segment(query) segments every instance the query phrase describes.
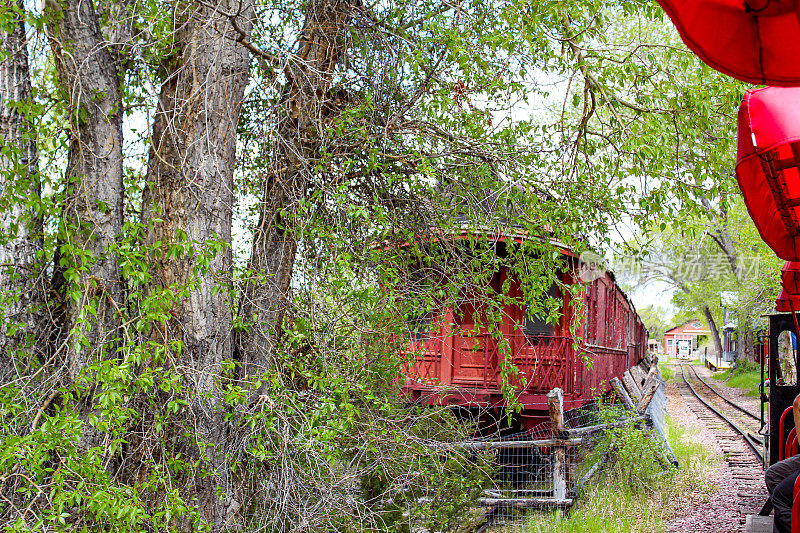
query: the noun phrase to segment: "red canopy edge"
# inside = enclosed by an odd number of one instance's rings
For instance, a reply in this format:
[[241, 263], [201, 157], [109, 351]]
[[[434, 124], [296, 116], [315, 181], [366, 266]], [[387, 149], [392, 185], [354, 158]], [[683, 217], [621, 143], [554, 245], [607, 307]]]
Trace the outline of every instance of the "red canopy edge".
[[746, 92], [739, 110], [736, 176], [748, 210], [762, 238], [780, 258], [790, 261], [800, 260], [800, 88], [767, 87]]
[[[800, 297], [800, 262], [791, 261], [787, 261], [781, 269], [781, 282], [783, 289], [789, 297]], [[800, 311], [800, 307], [796, 310]]]
[[781, 290], [779, 295], [775, 302], [775, 312], [787, 312], [800, 311], [800, 297], [796, 297], [788, 295], [785, 290]]
[[746, 82], [777, 86], [789, 86], [800, 85], [800, 26], [794, 0], [761, 0], [767, 8], [760, 10], [748, 10], [744, 0], [657, 0], [676, 27], [683, 41], [702, 60], [714, 69]]

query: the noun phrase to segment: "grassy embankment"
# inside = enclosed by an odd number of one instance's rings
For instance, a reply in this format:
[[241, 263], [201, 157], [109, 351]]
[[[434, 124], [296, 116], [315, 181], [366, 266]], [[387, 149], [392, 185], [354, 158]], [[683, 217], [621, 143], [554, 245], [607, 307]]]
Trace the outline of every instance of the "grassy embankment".
[[714, 374], [712, 377], [716, 380], [724, 381], [726, 385], [738, 388], [746, 391], [746, 396], [759, 397], [759, 385], [761, 377], [759, 364], [754, 362], [740, 362], [736, 367]]
[[682, 508], [689, 504], [687, 498], [691, 498], [691, 507], [708, 501], [713, 488], [707, 479], [717, 460], [707, 449], [693, 440], [687, 429], [668, 420], [668, 439], [682, 469], [666, 469], [655, 461], [640, 460], [653, 455], [653, 443], [648, 437], [636, 436], [629, 429], [622, 440], [627, 443], [618, 456], [618, 461], [584, 490], [575, 506], [565, 518], [560, 512], [534, 513], [529, 516], [518, 531], [525, 533], [617, 533], [666, 531], [667, 522]]

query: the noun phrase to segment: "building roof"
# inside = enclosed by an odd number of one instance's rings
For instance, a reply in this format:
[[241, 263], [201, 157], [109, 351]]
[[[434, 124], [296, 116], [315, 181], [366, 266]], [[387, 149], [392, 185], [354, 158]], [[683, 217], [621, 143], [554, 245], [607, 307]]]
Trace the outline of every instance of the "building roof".
[[706, 327], [704, 321], [694, 318], [682, 324], [672, 327], [665, 332], [665, 335], [672, 334], [706, 335], [710, 334], [710, 332]]

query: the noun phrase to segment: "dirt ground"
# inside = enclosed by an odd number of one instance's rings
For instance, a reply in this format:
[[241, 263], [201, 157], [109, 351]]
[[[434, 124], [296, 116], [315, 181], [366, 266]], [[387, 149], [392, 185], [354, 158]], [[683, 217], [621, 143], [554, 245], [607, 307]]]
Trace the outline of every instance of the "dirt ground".
[[[735, 478], [728, 464], [720, 458], [714, 460], [714, 466], [709, 474], [708, 481], [713, 488], [711, 494], [687, 494], [679, 502], [675, 502], [678, 509], [678, 515], [669, 523], [668, 532], [705, 533], [739, 533], [743, 531], [744, 514], [752, 511], [753, 502], [749, 503], [742, 513], [743, 497], [757, 502], [766, 497], [766, 491], [763, 485], [755, 486]], [[679, 393], [675, 381], [670, 381], [667, 387], [667, 394], [669, 401], [669, 414], [672, 420], [686, 429], [685, 438], [689, 438], [707, 448], [711, 453], [711, 457], [718, 457], [720, 446], [716, 437], [690, 409]], [[723, 382], [714, 380], [711, 384], [721, 393], [754, 412], [758, 412], [758, 399], [744, 396], [743, 391], [726, 386]], [[710, 377], [711, 372], [704, 367], [695, 367], [702, 378]], [[680, 369], [676, 367], [676, 379], [680, 379]]]

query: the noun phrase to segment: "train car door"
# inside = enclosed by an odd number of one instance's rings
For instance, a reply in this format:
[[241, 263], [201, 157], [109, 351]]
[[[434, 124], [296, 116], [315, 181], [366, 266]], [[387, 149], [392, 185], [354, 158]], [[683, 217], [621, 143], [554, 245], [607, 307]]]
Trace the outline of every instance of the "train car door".
[[679, 359], [684, 359], [688, 360], [691, 356], [691, 340], [682, 339], [677, 341], [677, 353]]
[[[453, 384], [468, 387], [481, 387], [493, 389], [498, 387], [499, 366], [496, 341], [492, 336], [486, 324], [486, 313], [482, 304], [476, 301], [467, 300], [462, 303], [459, 314], [455, 317], [456, 327], [452, 338], [453, 354]], [[499, 291], [501, 272], [497, 271], [489, 284], [494, 291]]]

